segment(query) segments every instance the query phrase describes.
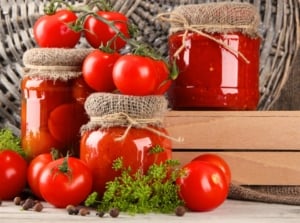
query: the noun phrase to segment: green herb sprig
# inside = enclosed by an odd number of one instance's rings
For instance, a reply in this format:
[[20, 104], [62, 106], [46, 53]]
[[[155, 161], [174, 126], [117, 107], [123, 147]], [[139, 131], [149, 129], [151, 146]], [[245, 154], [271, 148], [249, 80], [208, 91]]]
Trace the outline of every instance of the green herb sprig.
[[105, 192], [101, 200], [98, 200], [98, 196], [96, 192], [92, 193], [85, 201], [85, 206], [92, 206], [97, 205], [97, 210], [105, 212], [112, 208], [117, 208], [121, 211], [126, 212], [133, 215], [137, 213], [147, 213], [151, 212], [156, 213], [172, 213], [178, 206], [183, 205], [183, 201], [178, 197], [178, 188], [175, 183], [176, 178], [178, 177], [179, 171], [176, 167], [180, 163], [176, 160], [168, 160], [159, 164], [152, 164], [145, 175], [140, 169], [132, 175], [130, 167], [124, 167], [122, 156], [114, 161], [113, 168], [116, 171], [121, 171], [120, 176], [115, 178], [114, 180], [107, 183]]
[[9, 129], [3, 128], [5, 129], [0, 129], [0, 151], [7, 150], [12, 150], [18, 153], [25, 158], [26, 156], [25, 152], [24, 151], [21, 147], [21, 145], [20, 138], [14, 135], [12, 131]]

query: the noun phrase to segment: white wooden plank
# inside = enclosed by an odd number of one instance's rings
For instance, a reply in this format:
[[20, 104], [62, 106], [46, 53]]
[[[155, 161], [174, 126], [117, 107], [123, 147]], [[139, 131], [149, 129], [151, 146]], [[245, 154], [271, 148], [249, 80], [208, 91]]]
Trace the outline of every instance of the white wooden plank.
[[151, 214], [130, 216], [123, 213], [115, 220], [108, 216], [100, 219], [95, 216], [95, 212], [93, 212], [88, 216], [69, 216], [64, 209], [56, 209], [47, 204], [44, 203], [45, 207], [41, 213], [30, 211], [21, 211], [20, 207], [16, 206], [10, 202], [4, 202], [0, 208], [0, 223], [38, 223], [42, 222], [45, 223], [62, 222], [66, 223], [83, 222], [113, 222], [111, 221], [122, 222], [144, 223], [148, 222], [165, 223], [165, 222], [172, 223], [190, 223], [195, 222], [218, 223], [242, 223], [280, 223], [299, 222], [300, 214], [300, 209], [298, 206], [294, 206], [275, 204], [270, 204], [255, 202], [251, 202], [230, 200], [226, 200], [221, 206], [214, 210], [209, 212], [189, 212], [182, 217], [178, 217], [172, 214]]

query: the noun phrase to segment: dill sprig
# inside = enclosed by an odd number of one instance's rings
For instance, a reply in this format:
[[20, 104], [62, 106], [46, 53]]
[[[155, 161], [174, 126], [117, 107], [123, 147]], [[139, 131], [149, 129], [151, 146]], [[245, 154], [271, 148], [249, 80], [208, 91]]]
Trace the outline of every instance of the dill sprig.
[[117, 208], [121, 211], [131, 214], [142, 213], [147, 213], [151, 212], [156, 213], [172, 213], [178, 205], [183, 205], [183, 201], [178, 197], [178, 188], [175, 183], [175, 181], [179, 174], [179, 169], [175, 167], [180, 164], [177, 160], [167, 160], [159, 164], [155, 163], [150, 166], [146, 174], [141, 171], [143, 170], [139, 170], [132, 175], [130, 167], [124, 167], [122, 156], [114, 161], [113, 168], [116, 171], [121, 171], [121, 174], [112, 181], [108, 182], [106, 185], [106, 190], [101, 200], [99, 200], [96, 192], [92, 193], [86, 200], [85, 205], [90, 206], [97, 205], [97, 210], [105, 212], [112, 208]]

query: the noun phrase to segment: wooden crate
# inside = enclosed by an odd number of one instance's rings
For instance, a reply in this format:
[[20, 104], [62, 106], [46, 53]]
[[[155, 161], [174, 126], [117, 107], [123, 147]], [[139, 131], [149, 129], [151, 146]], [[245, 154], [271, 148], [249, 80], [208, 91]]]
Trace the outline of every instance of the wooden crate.
[[233, 182], [242, 185], [248, 184], [253, 185], [300, 185], [300, 111], [170, 111], [165, 120], [166, 126], [171, 136], [176, 137], [183, 137], [184, 141], [180, 143], [174, 142], [173, 158], [179, 159], [182, 164], [186, 163], [196, 156], [202, 153], [216, 153], [222, 156], [229, 164], [232, 170]]

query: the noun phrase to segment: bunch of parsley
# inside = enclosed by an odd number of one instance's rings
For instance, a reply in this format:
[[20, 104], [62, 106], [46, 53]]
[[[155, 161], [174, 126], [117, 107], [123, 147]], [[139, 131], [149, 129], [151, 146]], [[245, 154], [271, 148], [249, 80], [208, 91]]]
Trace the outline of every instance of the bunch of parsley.
[[5, 150], [12, 150], [20, 154], [21, 156], [26, 157], [24, 150], [21, 147], [21, 145], [20, 138], [14, 135], [12, 131], [9, 129], [3, 128], [5, 129], [0, 129], [0, 151]]
[[97, 192], [92, 193], [86, 200], [84, 205], [91, 206], [97, 204], [97, 210], [104, 212], [112, 208], [117, 208], [121, 211], [131, 214], [142, 213], [147, 213], [151, 212], [156, 213], [170, 213], [174, 212], [175, 208], [183, 204], [183, 202], [178, 195], [178, 188], [175, 183], [175, 181], [179, 174], [179, 170], [174, 167], [179, 166], [179, 162], [175, 160], [167, 160], [159, 164], [153, 163], [145, 174], [139, 170], [132, 175], [130, 167], [123, 167], [123, 158], [117, 158], [113, 164], [113, 169], [117, 171], [120, 170], [121, 172], [120, 176], [115, 178], [114, 180], [107, 183], [105, 193], [100, 201], [97, 200]]

